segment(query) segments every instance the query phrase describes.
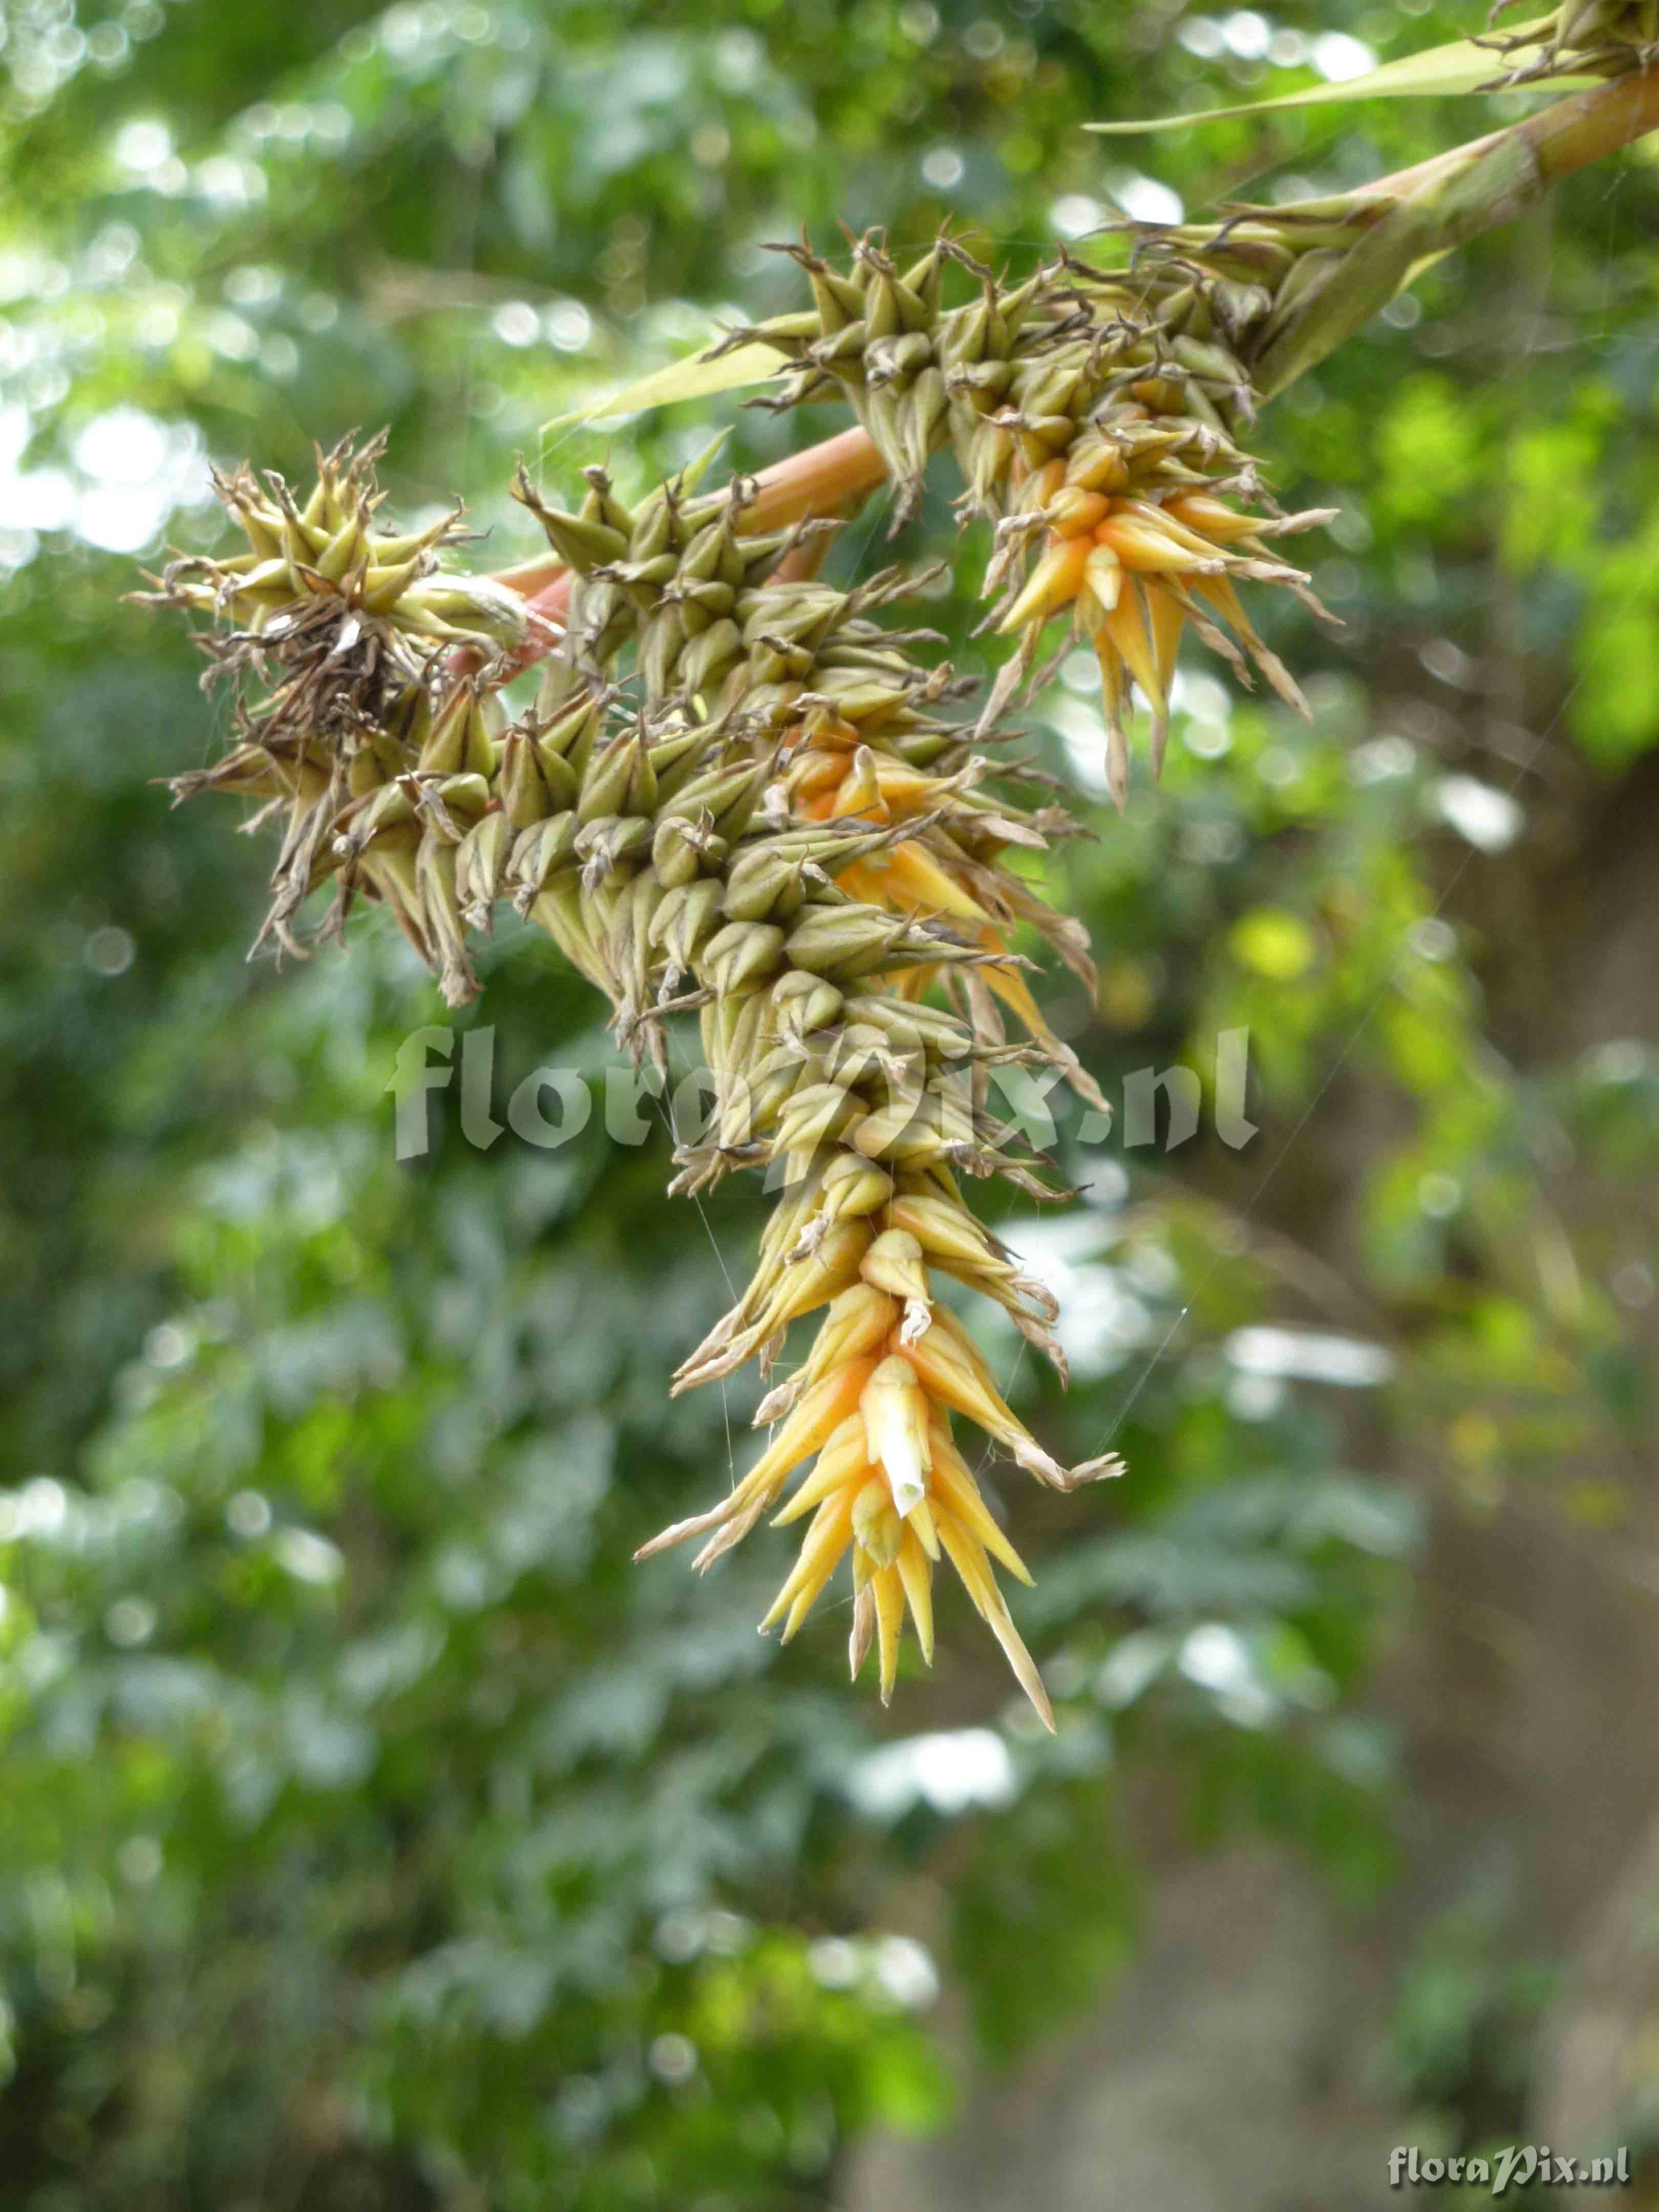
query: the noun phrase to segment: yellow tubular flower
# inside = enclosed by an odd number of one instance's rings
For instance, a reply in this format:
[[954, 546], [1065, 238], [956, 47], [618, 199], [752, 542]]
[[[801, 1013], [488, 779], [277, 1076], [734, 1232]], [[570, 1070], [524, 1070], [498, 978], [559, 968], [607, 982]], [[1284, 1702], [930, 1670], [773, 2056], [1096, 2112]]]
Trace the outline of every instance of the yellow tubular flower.
[[[1120, 809], [1127, 797], [1128, 751], [1123, 723], [1133, 683], [1151, 709], [1152, 769], [1160, 771], [1168, 735], [1170, 688], [1183, 629], [1187, 624], [1249, 684], [1251, 661], [1286, 702], [1306, 714], [1305, 702], [1288, 672], [1260, 639], [1237, 597], [1237, 580], [1283, 584], [1322, 616], [1304, 573], [1275, 558], [1265, 540], [1329, 520], [1324, 509], [1289, 516], [1241, 514], [1216, 495], [1218, 489], [1259, 498], [1261, 490], [1247, 470], [1217, 479], [1201, 465], [1209, 453], [1198, 428], [1161, 425], [1145, 404], [1130, 403], [1082, 432], [1066, 451], [1030, 474], [988, 578], [988, 590], [1009, 589], [994, 619], [996, 630], [1021, 638], [1013, 674], [1028, 674], [1048, 621], [1066, 608], [1100, 660], [1108, 742], [1107, 775]], [[1042, 547], [1022, 582], [1011, 582], [1011, 571], [1037, 537]]]
[[[1085, 1103], [1103, 1114], [1111, 1109], [1075, 1054], [1045, 1023], [1008, 940], [1017, 921], [1029, 921], [1058, 951], [1092, 995], [1096, 974], [1081, 933], [1068, 927], [1005, 869], [970, 854], [953, 830], [983, 836], [998, 844], [1042, 849], [1048, 842], [1042, 831], [975, 790], [988, 764], [980, 760], [951, 778], [927, 774], [900, 757], [878, 751], [879, 740], [831, 717], [805, 724], [786, 777], [792, 818], [807, 823], [863, 818], [886, 827], [914, 821], [917, 834], [835, 871], [835, 881], [854, 897], [907, 918], [938, 917], [991, 957], [976, 972], [983, 989], [969, 996], [975, 1032], [999, 1044], [1002, 1036], [988, 1023], [985, 991], [1002, 1003]], [[925, 965], [890, 980], [903, 997], [916, 1000], [939, 978]]]
[[772, 1521], [781, 1528], [811, 1516], [797, 1560], [761, 1626], [763, 1632], [780, 1623], [785, 1643], [793, 1637], [850, 1551], [854, 1604], [848, 1656], [855, 1677], [872, 1642], [878, 1650], [881, 1698], [890, 1699], [907, 1611], [926, 1663], [933, 1655], [933, 1568], [948, 1558], [1046, 1726], [1054, 1723], [1039, 1676], [994, 1580], [994, 1560], [1028, 1583], [1031, 1576], [990, 1511], [951, 1435], [953, 1411], [972, 1419], [1041, 1480], [1062, 1488], [1121, 1469], [1111, 1457], [1066, 1472], [1042, 1450], [1004, 1402], [978, 1351], [958, 1322], [932, 1301], [923, 1242], [912, 1222], [963, 1269], [1016, 1273], [984, 1230], [925, 1177], [901, 1176], [892, 1201], [871, 1224], [856, 1282], [832, 1298], [805, 1364], [764, 1400], [756, 1420], [780, 1422], [762, 1458], [717, 1508], [669, 1528], [637, 1554], [644, 1559], [696, 1535], [707, 1539], [696, 1565], [708, 1566], [778, 1504], [795, 1472], [813, 1462]]

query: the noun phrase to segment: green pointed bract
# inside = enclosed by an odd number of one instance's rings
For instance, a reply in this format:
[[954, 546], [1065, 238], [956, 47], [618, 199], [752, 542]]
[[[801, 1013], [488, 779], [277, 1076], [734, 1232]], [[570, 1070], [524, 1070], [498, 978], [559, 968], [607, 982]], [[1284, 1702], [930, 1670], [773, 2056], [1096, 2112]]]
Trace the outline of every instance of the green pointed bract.
[[214, 477], [215, 489], [248, 541], [248, 551], [219, 561], [199, 556], [172, 563], [161, 580], [160, 600], [208, 614], [222, 630], [262, 642], [279, 661], [293, 646], [327, 629], [330, 649], [343, 657], [369, 640], [391, 654], [403, 676], [417, 674], [434, 642], [466, 645], [488, 657], [524, 645], [531, 629], [522, 600], [491, 579], [468, 577], [441, 566], [442, 549], [466, 538], [458, 507], [417, 532], [393, 533], [378, 526], [375, 467], [385, 448], [383, 435], [354, 449], [349, 441], [316, 457], [317, 484], [301, 509], [281, 477], [243, 468]]
[[901, 276], [873, 233], [854, 242], [851, 270], [841, 275], [805, 247], [785, 247], [805, 270], [818, 313], [816, 331], [789, 318], [736, 334], [732, 343], [763, 340], [797, 361], [797, 373], [758, 404], [781, 408], [838, 395], [851, 405], [882, 455], [896, 488], [895, 530], [916, 509], [929, 457], [948, 444], [953, 450], [971, 512], [1004, 514], [1024, 472], [1064, 452], [1096, 409], [1141, 383], [1160, 385], [1167, 404], [1218, 428], [1250, 419], [1249, 374], [1228, 345], [1231, 329], [1250, 304], [1237, 285], [1222, 298], [1201, 277], [1158, 260], [1116, 272], [1094, 270], [1066, 254], [1016, 284], [998, 277], [945, 238], [914, 270]]

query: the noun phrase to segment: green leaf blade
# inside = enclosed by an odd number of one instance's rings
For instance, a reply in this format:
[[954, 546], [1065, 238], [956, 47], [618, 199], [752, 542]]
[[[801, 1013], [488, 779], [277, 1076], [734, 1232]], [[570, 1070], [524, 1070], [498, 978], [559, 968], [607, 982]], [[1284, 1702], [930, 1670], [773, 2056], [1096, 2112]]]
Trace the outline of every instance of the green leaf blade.
[[744, 345], [713, 358], [706, 347], [619, 390], [544, 424], [539, 434], [544, 438], [563, 429], [623, 417], [683, 401], [705, 398], [768, 381], [787, 365], [787, 356], [777, 348], [758, 342]]
[[[1358, 78], [1322, 83], [1267, 100], [1157, 118], [1091, 123], [1083, 127], [1097, 135], [1121, 135], [1138, 131], [1164, 131], [1204, 123], [1309, 106], [1382, 98], [1462, 96], [1488, 86], [1509, 67], [1522, 67], [1536, 58], [1542, 46], [1524, 48], [1506, 57], [1472, 40], [1463, 40], [1387, 63]], [[1534, 88], [1558, 92], [1601, 82], [1595, 76], [1561, 76]]]

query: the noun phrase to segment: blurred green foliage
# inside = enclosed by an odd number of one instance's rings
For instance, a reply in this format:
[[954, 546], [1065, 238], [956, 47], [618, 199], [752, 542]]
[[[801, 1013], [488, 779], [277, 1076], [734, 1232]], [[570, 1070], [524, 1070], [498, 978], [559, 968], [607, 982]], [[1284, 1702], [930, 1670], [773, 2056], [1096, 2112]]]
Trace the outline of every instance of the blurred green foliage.
[[1450, 2147], [1474, 2152], [1499, 2141], [1524, 2100], [1530, 2042], [1554, 1987], [1551, 1971], [1531, 1955], [1500, 1885], [1490, 1881], [1475, 1888], [1427, 1925], [1401, 1974], [1392, 2031], [1382, 2056], [1391, 2085], [1432, 2130], [1436, 2114], [1455, 2114]]
[[[1254, 1140], [1135, 1153], [1060, 1133], [1084, 1200], [1066, 1216], [1000, 1221], [1066, 1299], [1070, 1396], [990, 1336], [1025, 1413], [1074, 1459], [1115, 1441], [1133, 1472], [1105, 1494], [1005, 1500], [1040, 1579], [1023, 1611], [1061, 1717], [1056, 1741], [1034, 1740], [958, 1607], [886, 1717], [845, 1688], [833, 1619], [781, 1654], [750, 1626], [785, 1559], [760, 1540], [705, 1583], [634, 1546], [730, 1479], [753, 1394], [667, 1401], [665, 1379], [745, 1271], [758, 1196], [669, 1206], [665, 1141], [471, 1149], [441, 1097], [428, 1156], [398, 1164], [386, 1086], [400, 1038], [438, 1017], [431, 985], [376, 919], [297, 972], [242, 960], [260, 903], [260, 856], [206, 800], [173, 817], [154, 780], [210, 756], [220, 725], [184, 640], [121, 602], [138, 556], [215, 540], [206, 457], [304, 470], [310, 440], [389, 422], [396, 504], [410, 515], [463, 492], [495, 564], [538, 550], [505, 488], [515, 453], [562, 486], [594, 457], [642, 485], [726, 422], [744, 465], [833, 428], [720, 405], [547, 437], [551, 418], [733, 320], [793, 304], [792, 272], [765, 240], [879, 222], [908, 241], [947, 219], [1015, 261], [1127, 205], [1348, 186], [1486, 127], [1510, 102], [1373, 104], [1103, 145], [1079, 125], [1310, 81], [1322, 34], [1402, 52], [1469, 27], [1452, 8], [1338, 0], [1278, 9], [1268, 46], [1191, 9], [1053, 0], [726, 0], [676, 21], [635, 1], [208, 9], [202, 0], [20, 0], [0, 9], [8, 131], [0, 152], [0, 912], [4, 914], [0, 1483], [0, 2172], [18, 2211], [814, 2205], [860, 2129], [938, 2123], [951, 2094], [927, 2014], [942, 1972], [1006, 2054], [1099, 1992], [1133, 1938], [1145, 1794], [1184, 1804], [1192, 1834], [1265, 1824], [1364, 1896], [1389, 1873], [1396, 1764], [1364, 1691], [1379, 1630], [1403, 1603], [1422, 1503], [1398, 1466], [1444, 1467], [1472, 1510], [1579, 1450], [1622, 1462], [1648, 1416], [1624, 1313], [1650, 1294], [1659, 1056], [1635, 1042], [1561, 1060], [1503, 1027], [1503, 949], [1472, 895], [1528, 823], [1584, 808], [1659, 735], [1653, 160], [1576, 180], [1543, 221], [1450, 262], [1273, 410], [1262, 448], [1285, 502], [1342, 507], [1315, 579], [1345, 628], [1280, 627], [1316, 708], [1309, 728], [1193, 671], [1166, 781], [1108, 818], [1090, 682], [1062, 680], [1033, 713], [1033, 739], [1102, 834], [1055, 863], [1057, 902], [1089, 921], [1102, 961], [1101, 1012], [1051, 980], [1048, 1006], [1105, 1084], [1185, 1058], [1210, 1081], [1218, 1030], [1249, 1027]], [[595, 1005], [527, 932], [501, 927], [468, 1024], [492, 1024], [503, 1085], [556, 1060], [602, 1088], [611, 1054]], [[969, 669], [973, 546], [932, 614]], [[836, 552], [843, 574], [883, 557], [874, 509]], [[899, 552], [949, 546], [946, 482]], [[1422, 2031], [1410, 2070], [1429, 2095], [1447, 2071]]]

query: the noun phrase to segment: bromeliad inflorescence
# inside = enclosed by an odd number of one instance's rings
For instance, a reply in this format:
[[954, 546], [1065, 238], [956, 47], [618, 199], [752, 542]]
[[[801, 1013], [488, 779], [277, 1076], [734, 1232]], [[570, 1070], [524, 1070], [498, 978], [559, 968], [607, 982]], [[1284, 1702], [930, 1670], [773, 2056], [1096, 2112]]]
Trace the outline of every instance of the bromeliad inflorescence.
[[[1010, 1062], [1052, 1067], [1097, 1109], [1104, 1100], [1040, 1012], [1016, 938], [1028, 929], [1091, 986], [1094, 969], [1081, 926], [1051, 911], [1009, 861], [1079, 830], [1048, 782], [1006, 757], [1013, 696], [1034, 679], [1050, 619], [1064, 615], [1100, 658], [1112, 788], [1123, 800], [1132, 687], [1151, 704], [1157, 765], [1182, 629], [1298, 699], [1244, 611], [1239, 584], [1307, 585], [1270, 542], [1322, 518], [1278, 514], [1236, 439], [1251, 416], [1249, 373], [1227, 337], [1256, 305], [1247, 287], [1170, 248], [1115, 276], [1065, 258], [1012, 286], [944, 240], [905, 271], [870, 237], [842, 271], [800, 247], [813, 307], [760, 332], [795, 363], [775, 403], [844, 396], [909, 512], [932, 453], [951, 446], [963, 478], [963, 511], [994, 524], [988, 625], [1014, 645], [984, 702], [900, 617], [921, 579], [890, 569], [844, 590], [816, 578], [817, 558], [851, 477], [823, 483], [779, 527], [777, 501], [744, 477], [706, 488], [713, 453], [635, 502], [595, 468], [575, 508], [550, 504], [521, 469], [516, 493], [541, 520], [562, 570], [532, 601], [447, 565], [456, 521], [404, 537], [378, 528], [377, 447], [325, 455], [303, 505], [278, 478], [240, 471], [219, 483], [248, 550], [170, 568], [153, 597], [210, 617], [210, 672], [237, 685], [235, 745], [219, 766], [178, 783], [264, 799], [284, 820], [268, 928], [289, 946], [302, 902], [331, 882], [337, 924], [358, 896], [386, 903], [455, 1004], [477, 992], [467, 944], [505, 898], [547, 932], [611, 1003], [619, 1042], [663, 1060], [668, 1017], [695, 1011], [716, 1095], [706, 1129], [678, 1148], [677, 1189], [702, 1190], [736, 1169], [763, 1170], [779, 1193], [751, 1283], [682, 1366], [676, 1389], [779, 1360], [793, 1322], [822, 1316], [805, 1361], [771, 1388], [756, 1419], [775, 1431], [759, 1461], [718, 1505], [664, 1532], [647, 1553], [699, 1535], [706, 1566], [767, 1516], [807, 1528], [768, 1621], [790, 1638], [850, 1553], [854, 1674], [874, 1645], [887, 1698], [905, 1617], [932, 1657], [933, 1567], [949, 1561], [1045, 1721], [1048, 1704], [994, 1574], [1029, 1578], [955, 1439], [966, 1421], [1042, 1483], [1063, 1490], [1121, 1469], [1112, 1456], [1063, 1468], [1009, 1409], [970, 1334], [937, 1294], [943, 1278], [993, 1300], [1064, 1373], [1053, 1300], [965, 1204], [963, 1179], [997, 1175], [1048, 1198], [1048, 1166], [992, 1109], [991, 1072]], [[545, 662], [535, 709], [510, 722], [496, 694], [526, 659]]]

